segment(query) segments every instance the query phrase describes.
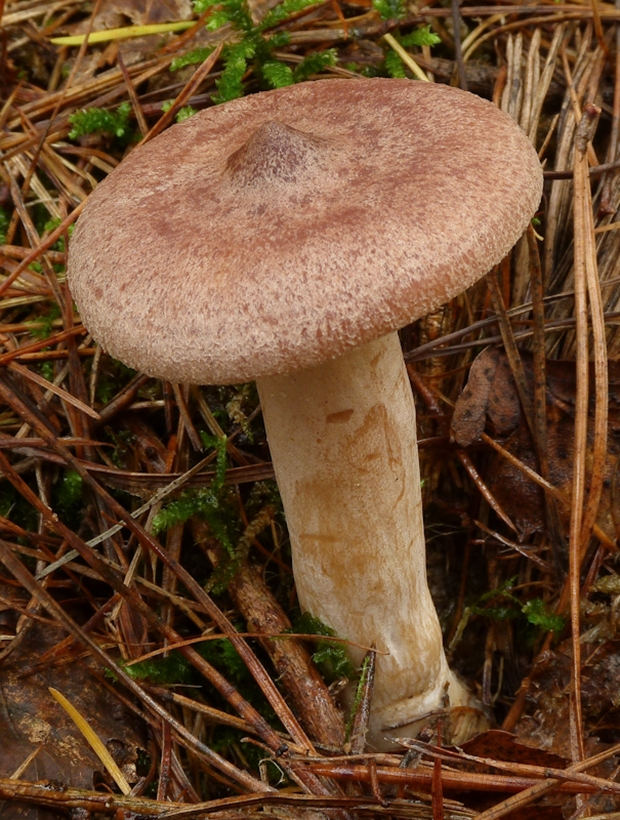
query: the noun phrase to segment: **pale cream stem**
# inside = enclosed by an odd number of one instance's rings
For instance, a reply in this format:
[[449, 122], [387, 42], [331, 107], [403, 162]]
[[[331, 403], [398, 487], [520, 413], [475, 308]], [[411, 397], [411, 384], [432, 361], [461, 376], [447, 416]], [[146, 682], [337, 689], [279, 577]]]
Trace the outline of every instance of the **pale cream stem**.
[[[287, 519], [292, 546], [294, 575], [301, 607], [331, 626], [341, 636], [367, 647], [373, 644], [384, 654], [378, 655], [370, 740], [380, 744], [386, 726], [411, 720], [441, 705], [447, 683], [452, 706], [470, 702], [471, 697], [450, 672], [444, 654], [440, 626], [427, 584], [414, 403], [396, 332], [314, 368], [258, 380], [258, 387], [270, 448]], [[359, 662], [363, 652], [351, 649], [352, 660]]]

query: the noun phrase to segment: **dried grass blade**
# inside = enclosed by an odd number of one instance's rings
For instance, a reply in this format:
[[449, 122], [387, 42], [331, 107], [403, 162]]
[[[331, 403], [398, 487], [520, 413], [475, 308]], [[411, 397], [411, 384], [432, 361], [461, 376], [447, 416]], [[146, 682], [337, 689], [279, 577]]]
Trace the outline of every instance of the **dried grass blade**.
[[[556, 253], [567, 233], [566, 227], [570, 220], [570, 209], [572, 205], [570, 199], [571, 185], [567, 178], [553, 180], [548, 201], [545, 234], [544, 263], [543, 268], [546, 285], [551, 284], [556, 277], [557, 258]], [[566, 77], [567, 88], [560, 113], [556, 138], [557, 142], [554, 169], [557, 172], [571, 171], [574, 139], [575, 119], [574, 109], [570, 89], [574, 90]], [[573, 75], [577, 83], [577, 93], [583, 94], [590, 77], [596, 68], [596, 55], [589, 51], [591, 33], [589, 27], [584, 33], [578, 49]], [[564, 52], [571, 40], [568, 35], [561, 43], [560, 51]], [[558, 307], [552, 315], [564, 317], [565, 311]]]
[[590, 0], [590, 5], [591, 5], [594, 28], [596, 36], [600, 46], [604, 51], [609, 60], [609, 56], [608, 49], [605, 40], [598, 0]]
[[[582, 550], [581, 542], [585, 488], [588, 413], [588, 321], [587, 304], [588, 220], [591, 216], [590, 184], [588, 170], [588, 150], [599, 112], [595, 106], [587, 103], [575, 135], [574, 174], [574, 250], [576, 375], [575, 418], [573, 460], [573, 474], [569, 546], [569, 575], [573, 656], [572, 663], [571, 732], [572, 757], [574, 761], [582, 760], [585, 756], [581, 702], [580, 592], [580, 574]], [[590, 232], [591, 243], [594, 238]]]
[[148, 132], [148, 125], [134, 85], [129, 75], [120, 51], [119, 50], [117, 57], [118, 64], [123, 76], [127, 90], [141, 134], [144, 137]]
[[557, 56], [562, 42], [563, 41], [566, 24], [563, 23], [555, 27], [553, 38], [547, 56], [541, 77], [540, 78], [531, 110], [528, 135], [534, 145], [539, 123], [543, 105], [554, 73]]
[[535, 99], [535, 95], [539, 85], [540, 77], [540, 57], [539, 52], [540, 48], [541, 32], [541, 28], [536, 28], [528, 49], [523, 97], [519, 119], [519, 123], [526, 134], [530, 133], [532, 111]]
[[[533, 345], [534, 371], [534, 419], [540, 471], [543, 478], [549, 482], [550, 474], [548, 452], [545, 337], [544, 286], [536, 237], [531, 225], [527, 233], [530, 262], [530, 276], [532, 299], [532, 311], [534, 332]], [[560, 566], [560, 552], [564, 544], [564, 532], [553, 495], [545, 491], [544, 498], [552, 545], [556, 564]]]
[[[616, 25], [615, 38], [615, 56], [614, 89], [611, 129], [607, 153], [607, 163], [613, 163], [617, 156], [619, 131], [620, 131], [620, 26]], [[606, 174], [599, 204], [599, 214], [613, 215], [616, 210], [612, 201], [612, 192], [613, 174]], [[620, 10], [620, 0], [615, 0], [615, 10]]]
[[465, 62], [471, 57], [479, 45], [480, 39], [485, 30], [499, 22], [503, 19], [504, 14], [493, 14], [484, 21], [478, 24], [467, 36], [462, 42], [463, 58]]
[[510, 115], [515, 121], [519, 122], [520, 118], [520, 112], [523, 94], [523, 85], [521, 77], [521, 64], [523, 48], [523, 35], [519, 32], [515, 37], [509, 35], [506, 48], [507, 77], [501, 101], [501, 109]]
[[500, 331], [525, 418], [529, 430], [536, 445], [537, 452], [539, 449], [535, 427], [533, 423], [533, 410], [528, 391], [524, 368], [515, 339], [507, 310], [500, 290], [495, 270], [486, 276], [487, 285], [491, 295], [493, 307], [498, 319]]
[[[584, 189], [583, 213], [578, 218], [583, 218], [582, 234], [584, 243], [586, 284], [590, 309], [595, 377], [595, 400], [593, 445], [588, 498], [582, 520], [581, 543], [581, 560], [583, 558], [597, 514], [603, 488], [607, 455], [608, 418], [609, 406], [608, 365], [604, 310], [598, 271], [590, 185], [586, 182]], [[600, 110], [593, 105], [591, 115], [596, 119]]]

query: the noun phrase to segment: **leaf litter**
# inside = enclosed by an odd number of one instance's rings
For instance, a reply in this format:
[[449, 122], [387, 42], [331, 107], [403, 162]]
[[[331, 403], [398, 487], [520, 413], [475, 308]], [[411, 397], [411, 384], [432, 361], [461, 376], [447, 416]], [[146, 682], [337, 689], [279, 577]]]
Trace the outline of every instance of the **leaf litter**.
[[[0, 328], [0, 520], [3, 572], [1, 645], [3, 714], [0, 790], [5, 816], [206, 816], [363, 816], [442, 817], [561, 816], [618, 811], [615, 756], [620, 750], [618, 612], [617, 388], [620, 206], [618, 143], [620, 112], [619, 33], [616, 8], [609, 3], [463, 4], [304, 0], [140, 3], [8, 0], [3, 4]], [[453, 665], [466, 675], [495, 720], [524, 744], [491, 731], [465, 752], [485, 759], [484, 766], [447, 754], [454, 715], [433, 716], [423, 736], [396, 754], [371, 755], [343, 743], [345, 720], [334, 700], [342, 681], [324, 681], [313, 662], [319, 639], [283, 638], [296, 614], [285, 527], [253, 388], [186, 388], [136, 375], [102, 352], [83, 329], [66, 291], [63, 266], [73, 223], [91, 190], [139, 140], [204, 107], [252, 92], [321, 76], [387, 76], [417, 76], [460, 85], [493, 100], [519, 122], [539, 151], [548, 177], [539, 225], [484, 282], [401, 334], [420, 412], [430, 583], [441, 611]], [[132, 795], [121, 795], [47, 692], [48, 685], [81, 702], [81, 710], [129, 778]], [[52, 41], [89, 32], [109, 32], [105, 40], [85, 46]], [[226, 579], [215, 599], [204, 593], [215, 577]], [[153, 539], [153, 520], [172, 522]], [[514, 764], [514, 771], [493, 769], [492, 760]], [[185, 513], [173, 520], [170, 513], [182, 500]], [[139, 28], [174, 23], [175, 31]]]

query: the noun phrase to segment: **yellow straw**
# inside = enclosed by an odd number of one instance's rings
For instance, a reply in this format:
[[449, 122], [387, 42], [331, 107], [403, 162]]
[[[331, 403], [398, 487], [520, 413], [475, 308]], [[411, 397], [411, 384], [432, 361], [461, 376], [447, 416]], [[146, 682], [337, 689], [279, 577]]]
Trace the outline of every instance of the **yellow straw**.
[[[154, 34], [184, 31], [195, 25], [195, 21], [181, 21], [169, 23], [131, 26], [111, 29], [103, 31], [91, 32], [88, 36], [88, 44], [98, 43], [121, 39], [134, 38]], [[49, 41], [55, 45], [80, 46], [86, 38], [86, 34], [53, 38]]]
[[54, 698], [69, 715], [108, 771], [124, 795], [129, 795], [131, 791], [131, 787], [101, 740], [88, 724], [86, 720], [74, 706], [56, 689], [49, 687], [49, 691]]

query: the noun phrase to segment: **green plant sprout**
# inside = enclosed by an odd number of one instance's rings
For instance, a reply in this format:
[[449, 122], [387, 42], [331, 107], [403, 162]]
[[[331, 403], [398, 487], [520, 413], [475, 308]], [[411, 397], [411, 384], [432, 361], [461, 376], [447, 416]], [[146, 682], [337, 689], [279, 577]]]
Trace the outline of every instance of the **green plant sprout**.
[[293, 72], [291, 68], [285, 64], [276, 60], [267, 60], [261, 67], [263, 76], [268, 84], [273, 88], [279, 88], [294, 84], [295, 81]]
[[561, 632], [564, 628], [565, 622], [564, 618], [549, 611], [543, 600], [538, 597], [527, 602], [521, 607], [521, 611], [526, 617], [529, 624], [540, 627], [543, 631], [547, 632], [551, 631], [557, 633]]
[[387, 74], [394, 79], [405, 79], [406, 77], [405, 67], [401, 58], [396, 52], [390, 49], [385, 54], [384, 64]]
[[61, 513], [64, 513], [75, 510], [82, 502], [82, 496], [83, 480], [81, 476], [73, 470], [66, 470], [61, 481], [57, 496], [58, 502], [58, 508]]
[[187, 490], [159, 511], [153, 521], [153, 532], [157, 535], [173, 527], [184, 523], [194, 516], [198, 516], [206, 522], [212, 535], [223, 547], [226, 555], [213, 572], [205, 588], [216, 594], [223, 593], [236, 572], [239, 562], [247, 553], [250, 541], [260, 529], [267, 525], [268, 521], [261, 522], [261, 526], [255, 530], [251, 523], [245, 533], [240, 533], [238, 512], [234, 494], [230, 488], [225, 486], [226, 465], [226, 437], [212, 437], [202, 431], [201, 436], [205, 445], [216, 450], [215, 476], [209, 487], [198, 490]]
[[40, 363], [39, 371], [42, 377], [49, 381], [53, 381], [54, 375], [54, 366], [52, 362], [49, 361]]
[[217, 595], [223, 593], [236, 573], [240, 562], [247, 557], [253, 540], [270, 525], [276, 510], [270, 503], [262, 507], [246, 527], [240, 534], [238, 511], [234, 494], [229, 488], [225, 487], [226, 469], [226, 437], [214, 437], [202, 432], [201, 436], [206, 446], [214, 448], [217, 454], [216, 458], [215, 477], [209, 487], [198, 491], [187, 491], [160, 511], [153, 521], [153, 532], [157, 534], [179, 524], [184, 523], [195, 514], [206, 521], [211, 533], [224, 548], [226, 555], [218, 564], [206, 585], [206, 589]]

